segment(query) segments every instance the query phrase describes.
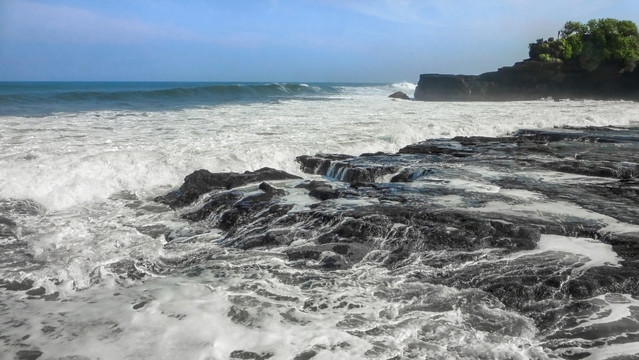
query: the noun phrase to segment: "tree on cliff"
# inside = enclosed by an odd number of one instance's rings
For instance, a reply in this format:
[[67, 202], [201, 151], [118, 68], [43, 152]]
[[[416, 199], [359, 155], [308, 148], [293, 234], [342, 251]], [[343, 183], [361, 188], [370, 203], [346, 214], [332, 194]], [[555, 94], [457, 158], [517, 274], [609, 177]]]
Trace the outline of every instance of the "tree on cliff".
[[539, 40], [529, 46], [531, 59], [542, 61], [559, 61], [576, 63], [582, 68], [588, 71], [592, 71], [604, 63], [616, 63], [622, 66], [625, 70], [632, 71], [639, 60], [639, 32], [635, 23], [631, 21], [607, 18], [605, 19], [594, 19], [585, 24], [569, 21], [559, 33], [560, 37], [557, 41], [551, 38], [547, 41]]

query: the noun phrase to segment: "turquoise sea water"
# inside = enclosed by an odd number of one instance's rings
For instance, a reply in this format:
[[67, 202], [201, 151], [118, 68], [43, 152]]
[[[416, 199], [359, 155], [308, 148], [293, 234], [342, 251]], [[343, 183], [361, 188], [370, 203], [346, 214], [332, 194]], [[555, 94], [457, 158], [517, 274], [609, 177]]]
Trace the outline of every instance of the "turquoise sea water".
[[274, 101], [287, 99], [302, 98], [312, 99], [344, 93], [346, 88], [356, 88], [384, 86], [380, 84], [296, 83], [209, 82], [0, 82], [0, 115], [17, 115], [40, 116], [56, 112], [123, 109], [150, 110], [176, 109], [195, 106], [208, 106], [217, 104], [237, 102]]

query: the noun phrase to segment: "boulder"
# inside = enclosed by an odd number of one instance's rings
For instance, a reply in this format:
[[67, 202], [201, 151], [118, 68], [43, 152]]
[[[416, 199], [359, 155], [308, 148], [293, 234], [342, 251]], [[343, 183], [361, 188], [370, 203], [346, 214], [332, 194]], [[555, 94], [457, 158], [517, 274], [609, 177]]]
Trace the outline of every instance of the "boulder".
[[180, 188], [162, 196], [156, 197], [154, 201], [168, 205], [172, 208], [177, 208], [186, 206], [198, 199], [200, 195], [216, 190], [228, 190], [246, 185], [252, 183], [274, 180], [301, 179], [300, 177], [285, 172], [280, 170], [265, 167], [252, 172], [250, 170], [243, 173], [226, 172], [220, 173], [212, 173], [205, 169], [198, 170], [186, 176], [183, 183]]
[[405, 93], [401, 91], [398, 91], [394, 93], [390, 95], [389, 94], [389, 98], [399, 99], [410, 100], [410, 97]]

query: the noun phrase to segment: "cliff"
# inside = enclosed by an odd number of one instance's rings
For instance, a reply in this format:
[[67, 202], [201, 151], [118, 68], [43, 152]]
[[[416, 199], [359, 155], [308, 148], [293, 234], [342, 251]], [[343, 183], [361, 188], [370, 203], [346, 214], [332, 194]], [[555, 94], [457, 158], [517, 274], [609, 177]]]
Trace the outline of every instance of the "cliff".
[[608, 100], [612, 99], [629, 100], [639, 100], [639, 69], [631, 72], [626, 71], [617, 63], [609, 63], [603, 64], [593, 71], [588, 71], [556, 62], [535, 61], [529, 59], [515, 64], [509, 67], [503, 67], [494, 72], [490, 72], [479, 75], [461, 75], [421, 74], [414, 96], [416, 100], [431, 101], [490, 101], [531, 100], [550, 97], [557, 99], [575, 98]]

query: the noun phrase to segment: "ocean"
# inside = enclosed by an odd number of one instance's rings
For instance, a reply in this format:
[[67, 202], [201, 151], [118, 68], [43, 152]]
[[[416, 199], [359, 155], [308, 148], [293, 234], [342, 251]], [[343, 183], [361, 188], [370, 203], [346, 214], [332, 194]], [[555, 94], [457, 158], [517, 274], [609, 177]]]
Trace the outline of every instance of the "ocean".
[[[240, 173], [271, 167], [303, 178], [271, 183], [285, 190], [285, 202], [301, 212], [313, 208], [319, 202], [297, 186], [301, 181], [327, 181], [339, 187], [341, 177], [305, 173], [296, 159], [299, 155], [396, 153], [400, 148], [426, 140], [462, 136], [502, 137], [521, 129], [548, 129], [562, 127], [639, 126], [639, 107], [636, 102], [544, 99], [518, 102], [424, 102], [390, 99], [387, 95], [400, 90], [412, 96], [416, 84], [258, 83], [5, 83], [0, 83], [0, 358], [5, 359], [446, 359], [639, 359], [639, 298], [624, 292], [601, 294], [584, 300], [600, 309], [573, 321], [557, 320], [549, 330], [519, 308], [505, 304], [479, 286], [419, 281], [415, 274], [433, 270], [425, 259], [464, 252], [460, 250], [425, 250], [416, 258], [391, 268], [370, 255], [349, 266], [332, 270], [292, 260], [285, 251], [322, 237], [322, 226], [303, 230], [309, 219], [286, 226], [301, 233], [287, 245], [241, 248], [226, 245], [229, 235], [210, 219], [198, 222], [184, 219], [185, 209], [175, 209], [153, 200], [180, 187], [187, 175], [199, 169]], [[567, 216], [596, 222], [620, 233], [638, 231], [632, 220], [623, 221], [574, 205], [558, 206], [549, 199], [542, 201], [533, 192], [489, 186], [481, 178], [495, 175], [480, 172], [474, 177], [452, 182], [443, 177], [436, 184], [479, 197], [488, 192], [519, 197], [519, 202], [499, 211]], [[542, 262], [571, 254], [580, 258], [569, 265], [566, 277], [576, 277], [588, 267], [620, 266], [618, 254], [607, 244], [578, 236], [542, 235], [536, 248], [506, 255], [513, 263], [527, 256]], [[458, 266], [468, 267], [480, 263], [501, 264], [485, 250], [466, 251], [474, 257]], [[432, 200], [441, 208], [455, 206], [456, 192]], [[365, 200], [341, 201], [334, 208], [365, 206]], [[598, 325], [597, 336], [574, 330]], [[240, 189], [247, 194], [259, 192], [255, 183]], [[439, 267], [446, 272], [455, 272], [455, 264]], [[439, 162], [449, 176], [457, 170]]]

